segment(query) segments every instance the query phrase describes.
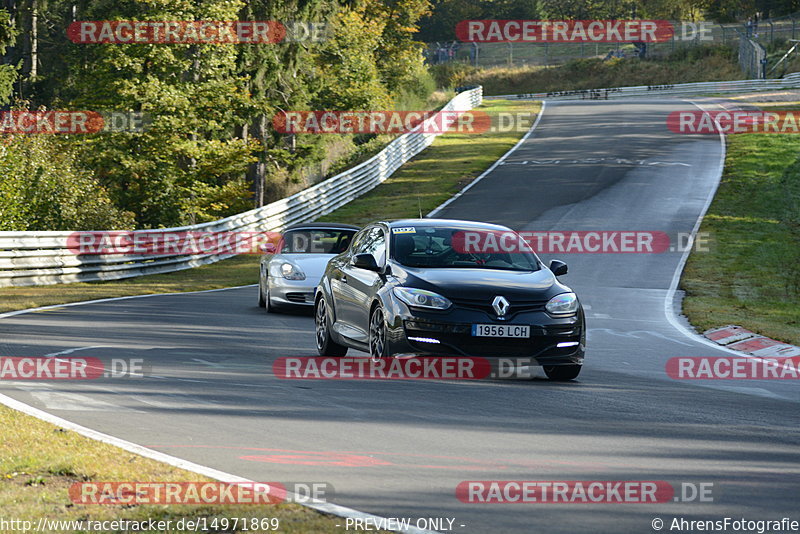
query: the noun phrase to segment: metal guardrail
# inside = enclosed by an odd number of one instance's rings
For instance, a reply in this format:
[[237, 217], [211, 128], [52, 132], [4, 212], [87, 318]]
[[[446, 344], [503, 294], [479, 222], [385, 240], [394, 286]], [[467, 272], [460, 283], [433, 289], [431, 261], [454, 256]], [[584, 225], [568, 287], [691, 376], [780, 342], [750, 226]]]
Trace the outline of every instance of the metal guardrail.
[[[212, 254], [172, 256], [90, 255], [76, 255], [67, 247], [67, 240], [74, 232], [6, 232], [0, 232], [0, 287], [40, 285], [89, 281], [112, 280], [181, 270], [215, 262], [232, 256], [232, 254]], [[278, 232], [292, 224], [310, 221], [330, 212], [372, 189], [387, 179], [397, 169], [431, 144], [438, 133], [421, 133], [421, 126], [416, 130], [399, 136], [372, 158], [344, 172], [286, 198], [255, 209], [220, 220], [184, 227], [142, 231], [147, 234], [185, 232]], [[467, 111], [480, 105], [482, 101], [481, 86], [460, 93], [444, 106], [441, 111]]]
[[489, 96], [484, 96], [485, 100], [498, 99], [549, 100], [602, 100], [622, 98], [641, 97], [654, 98], [670, 96], [696, 96], [708, 94], [716, 94], [735, 93], [800, 88], [800, 73], [792, 73], [781, 79], [765, 79], [715, 82], [703, 82], [647, 86], [637, 86], [595, 89], [532, 93]]

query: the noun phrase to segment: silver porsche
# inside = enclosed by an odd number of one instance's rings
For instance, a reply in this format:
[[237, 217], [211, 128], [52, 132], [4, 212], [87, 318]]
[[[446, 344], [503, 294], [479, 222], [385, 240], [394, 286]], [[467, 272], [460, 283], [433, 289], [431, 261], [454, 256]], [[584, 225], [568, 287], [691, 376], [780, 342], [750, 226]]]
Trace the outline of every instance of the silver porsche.
[[315, 289], [321, 278], [328, 262], [331, 258], [347, 250], [352, 239], [359, 227], [351, 225], [334, 223], [307, 223], [291, 226], [285, 230], [275, 253], [263, 255], [260, 262], [258, 305], [271, 312], [284, 308], [313, 308]]

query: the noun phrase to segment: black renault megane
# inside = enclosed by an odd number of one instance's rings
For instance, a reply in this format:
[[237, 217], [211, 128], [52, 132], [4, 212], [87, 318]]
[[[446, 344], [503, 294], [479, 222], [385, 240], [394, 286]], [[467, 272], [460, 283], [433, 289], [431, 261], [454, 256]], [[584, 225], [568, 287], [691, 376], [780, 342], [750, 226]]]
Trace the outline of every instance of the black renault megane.
[[374, 360], [401, 355], [428, 356], [457, 356], [529, 359], [532, 365], [541, 365], [549, 379], [569, 380], [578, 376], [583, 363], [585, 348], [585, 321], [583, 309], [576, 295], [555, 277], [567, 273], [567, 264], [553, 259], [547, 267], [526, 244], [514, 239], [518, 235], [506, 227], [467, 221], [434, 219], [413, 219], [369, 224], [355, 235], [348, 250], [330, 260], [315, 293], [315, 328], [317, 348], [321, 356], [344, 356], [349, 348], [367, 351]]

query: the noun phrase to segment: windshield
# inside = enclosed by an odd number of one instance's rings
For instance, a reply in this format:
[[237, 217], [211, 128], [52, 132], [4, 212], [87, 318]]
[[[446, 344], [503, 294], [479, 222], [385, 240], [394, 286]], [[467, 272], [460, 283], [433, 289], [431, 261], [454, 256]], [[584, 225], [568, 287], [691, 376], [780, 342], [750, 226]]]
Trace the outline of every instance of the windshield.
[[351, 240], [356, 231], [347, 229], [342, 230], [330, 229], [304, 229], [288, 231], [284, 235], [279, 252], [284, 254], [288, 253], [295, 254], [339, 254], [347, 250]]
[[406, 267], [447, 268], [473, 268], [524, 271], [535, 271], [540, 269], [536, 256], [529, 250], [516, 250], [509, 252], [475, 252], [458, 245], [460, 239], [463, 243], [464, 228], [448, 227], [418, 227], [393, 228], [391, 242], [391, 258]]

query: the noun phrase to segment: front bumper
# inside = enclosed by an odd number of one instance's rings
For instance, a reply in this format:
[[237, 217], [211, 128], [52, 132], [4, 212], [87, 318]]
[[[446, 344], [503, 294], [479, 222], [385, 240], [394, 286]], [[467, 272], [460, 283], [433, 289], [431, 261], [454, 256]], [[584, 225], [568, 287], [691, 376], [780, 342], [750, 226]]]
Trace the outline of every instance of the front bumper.
[[[528, 360], [533, 365], [553, 365], [582, 364], [585, 352], [585, 322], [582, 309], [573, 317], [553, 317], [543, 311], [532, 311], [518, 313], [507, 320], [502, 321], [484, 312], [455, 307], [444, 312], [411, 310], [404, 306], [395, 317], [387, 321], [389, 348], [393, 354], [410, 354], [420, 356], [460, 356], [490, 358], [511, 358]], [[530, 338], [501, 338], [472, 336], [472, 324], [509, 324], [530, 326]]]
[[314, 303], [314, 298], [316, 286], [310, 284], [308, 279], [304, 280], [288, 280], [284, 278], [270, 277], [269, 292], [271, 302], [276, 305], [287, 306], [312, 307]]

